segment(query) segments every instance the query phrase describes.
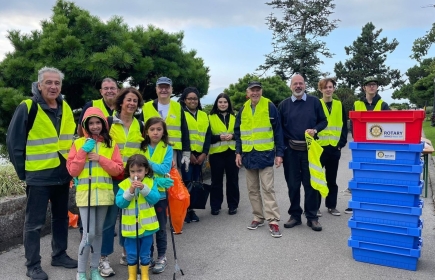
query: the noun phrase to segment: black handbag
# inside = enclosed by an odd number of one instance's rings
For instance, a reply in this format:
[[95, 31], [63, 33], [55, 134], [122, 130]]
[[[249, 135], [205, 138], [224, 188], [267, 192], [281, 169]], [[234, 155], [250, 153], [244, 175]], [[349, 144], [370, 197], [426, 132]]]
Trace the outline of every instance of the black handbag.
[[206, 206], [208, 198], [210, 193], [211, 185], [209, 184], [205, 184], [203, 181], [202, 171], [200, 177], [200, 181], [193, 181], [189, 182], [187, 188], [189, 192], [190, 196], [190, 204], [189, 208], [196, 209], [206, 209]]

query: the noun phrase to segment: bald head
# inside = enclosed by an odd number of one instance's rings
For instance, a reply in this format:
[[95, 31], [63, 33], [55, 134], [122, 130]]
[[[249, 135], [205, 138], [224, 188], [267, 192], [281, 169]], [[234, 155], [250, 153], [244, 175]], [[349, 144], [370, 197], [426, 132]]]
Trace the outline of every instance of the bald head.
[[290, 87], [291, 90], [293, 95], [294, 96], [299, 99], [303, 96], [305, 89], [306, 88], [304, 79], [301, 75], [297, 74], [298, 75], [295, 75], [291, 78]]

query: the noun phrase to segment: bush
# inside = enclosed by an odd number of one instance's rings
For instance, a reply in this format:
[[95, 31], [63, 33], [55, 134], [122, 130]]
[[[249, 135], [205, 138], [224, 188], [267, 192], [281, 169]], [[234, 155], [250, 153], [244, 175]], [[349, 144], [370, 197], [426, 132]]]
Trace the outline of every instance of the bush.
[[9, 164], [5, 165], [0, 165], [0, 197], [25, 194], [26, 187], [25, 182], [21, 181], [18, 177], [13, 166]]

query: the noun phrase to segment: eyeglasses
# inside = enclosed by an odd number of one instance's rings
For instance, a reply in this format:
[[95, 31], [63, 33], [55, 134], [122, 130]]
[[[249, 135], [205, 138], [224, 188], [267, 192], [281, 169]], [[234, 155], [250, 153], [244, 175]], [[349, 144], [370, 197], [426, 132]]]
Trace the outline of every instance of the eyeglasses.
[[377, 85], [377, 83], [369, 83], [364, 86], [372, 87], [376, 87]]
[[118, 89], [115, 87], [109, 87], [111, 88], [107, 87], [103, 87], [105, 88], [101, 88], [105, 91], [109, 91], [108, 90], [114, 91]]
[[186, 100], [193, 101], [198, 101], [198, 98], [186, 98]]

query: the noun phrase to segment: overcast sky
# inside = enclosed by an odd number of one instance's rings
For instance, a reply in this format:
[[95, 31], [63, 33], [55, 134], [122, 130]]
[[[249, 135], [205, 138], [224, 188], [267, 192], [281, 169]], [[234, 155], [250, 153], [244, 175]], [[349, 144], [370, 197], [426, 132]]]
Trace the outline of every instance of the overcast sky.
[[[213, 102], [216, 95], [231, 84], [235, 83], [247, 73], [253, 73], [258, 66], [264, 62], [264, 55], [271, 52], [271, 34], [265, 23], [266, 16], [275, 11], [262, 0], [185, 0], [181, 1], [171, 0], [135, 0], [131, 1], [101, 0], [75, 0], [76, 4], [105, 21], [114, 15], [122, 16], [130, 26], [153, 24], [170, 32], [184, 31], [185, 35], [184, 43], [186, 50], [196, 49], [199, 57], [203, 58], [206, 66], [210, 67], [211, 78], [209, 92], [203, 103], [208, 104]], [[335, 56], [329, 59], [323, 58], [324, 63], [321, 67], [322, 71], [333, 73], [334, 64], [347, 58], [343, 47], [350, 45], [361, 33], [361, 28], [371, 20], [377, 29], [383, 28], [382, 37], [388, 37], [389, 41], [396, 37], [400, 44], [393, 53], [388, 56], [387, 65], [394, 69], [399, 69], [403, 73], [417, 62], [409, 58], [413, 41], [427, 32], [435, 21], [435, 7], [423, 8], [421, 6], [434, 5], [435, 0], [335, 0], [336, 8], [330, 19], [340, 19], [339, 27], [324, 39]], [[6, 38], [7, 30], [18, 29], [26, 33], [35, 29], [40, 29], [40, 20], [50, 18], [55, 0], [0, 0], [0, 61], [6, 53], [14, 50]], [[396, 102], [391, 97], [391, 91], [380, 93], [387, 103]], [[428, 56], [435, 57], [435, 47], [432, 47]]]

